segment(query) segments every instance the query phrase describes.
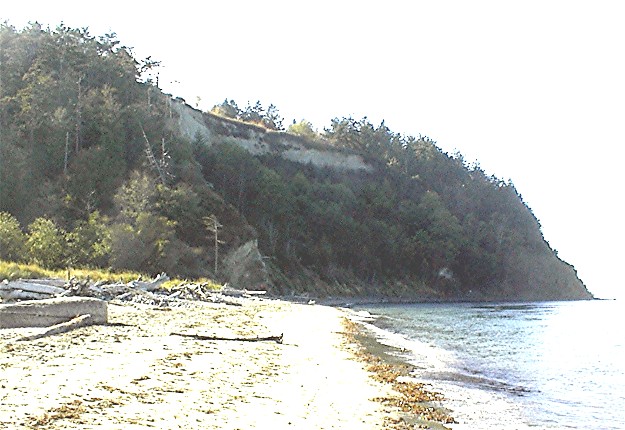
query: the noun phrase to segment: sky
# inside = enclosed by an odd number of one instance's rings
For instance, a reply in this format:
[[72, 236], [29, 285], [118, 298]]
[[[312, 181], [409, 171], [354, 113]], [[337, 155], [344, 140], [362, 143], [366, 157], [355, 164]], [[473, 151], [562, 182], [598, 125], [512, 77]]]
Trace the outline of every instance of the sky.
[[109, 0], [101, 4], [62, 0], [53, 1], [23, 1], [1, 2], [0, 18], [19, 28], [34, 21], [53, 27], [62, 22], [71, 27], [88, 27], [93, 36], [115, 31], [121, 43], [132, 48], [136, 57], [161, 61], [159, 85], [167, 92], [185, 99], [191, 105], [206, 110], [226, 99], [234, 99], [241, 108], [256, 101], [277, 106], [286, 124], [306, 118], [320, 131], [335, 117], [367, 118], [376, 126], [383, 120], [392, 131], [411, 136], [427, 135], [449, 154], [458, 151], [470, 162], [478, 162], [487, 173], [512, 182], [542, 224], [543, 235], [560, 257], [574, 266], [590, 291], [598, 297], [625, 299], [625, 282], [618, 271], [624, 254], [623, 199], [625, 148], [625, 58], [623, 54], [625, 5], [619, 0], [533, 0], [517, 1], [487, 0], [377, 1], [328, 0], [302, 1], [270, 0], [146, 2]]

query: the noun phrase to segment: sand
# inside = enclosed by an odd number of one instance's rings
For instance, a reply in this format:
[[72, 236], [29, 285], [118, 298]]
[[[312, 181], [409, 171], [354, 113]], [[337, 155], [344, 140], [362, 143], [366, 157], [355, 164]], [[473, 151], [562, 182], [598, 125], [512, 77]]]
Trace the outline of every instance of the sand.
[[[156, 428], [161, 429], [365, 429], [384, 428], [399, 420], [400, 411], [378, 400], [392, 395], [392, 386], [372, 378], [363, 361], [354, 358], [356, 349], [344, 332], [345, 312], [331, 307], [295, 304], [279, 301], [249, 299], [239, 306], [185, 301], [185, 306], [161, 309], [155, 306], [109, 302], [109, 325], [92, 326], [33, 341], [16, 340], [44, 329], [29, 328], [0, 330], [0, 428], [87, 429], [93, 428], [122, 429]], [[174, 335], [173, 332], [230, 338], [284, 335], [283, 343], [201, 340]]]

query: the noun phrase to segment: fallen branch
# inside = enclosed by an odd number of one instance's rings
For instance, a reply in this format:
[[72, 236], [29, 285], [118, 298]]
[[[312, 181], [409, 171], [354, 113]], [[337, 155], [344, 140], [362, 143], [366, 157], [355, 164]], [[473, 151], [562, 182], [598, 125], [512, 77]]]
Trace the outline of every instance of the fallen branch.
[[242, 337], [238, 338], [229, 338], [214, 336], [209, 336], [196, 334], [180, 333], [173, 332], [169, 334], [172, 335], [192, 338], [198, 340], [221, 341], [232, 341], [251, 342], [272, 341], [282, 345], [283, 341], [283, 334], [276, 336], [257, 337], [247, 338]]
[[40, 339], [44, 337], [50, 336], [67, 332], [71, 331], [78, 328], [93, 324], [94, 321], [90, 314], [78, 316], [66, 322], [54, 325], [50, 327], [44, 332], [29, 336], [22, 337], [17, 341], [30, 341]]

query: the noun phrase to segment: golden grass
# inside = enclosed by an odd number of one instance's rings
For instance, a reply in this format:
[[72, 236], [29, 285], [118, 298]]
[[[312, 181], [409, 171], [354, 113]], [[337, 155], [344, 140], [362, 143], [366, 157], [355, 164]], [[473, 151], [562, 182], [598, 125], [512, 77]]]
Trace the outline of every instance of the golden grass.
[[207, 278], [201, 278], [193, 280], [185, 279], [184, 280], [175, 278], [170, 280], [163, 283], [163, 289], [171, 289], [181, 284], [201, 284], [213, 290], [219, 290], [222, 286], [214, 281]]
[[127, 283], [133, 280], [142, 279], [149, 279], [149, 276], [144, 275], [137, 272], [116, 272], [100, 269], [87, 269], [83, 268], [79, 269], [70, 268], [65, 270], [60, 270], [56, 272], [57, 276], [64, 279], [68, 279], [72, 277], [80, 280], [89, 279], [93, 281], [106, 281]]
[[[140, 278], [144, 280], [152, 279], [150, 276], [136, 272], [124, 271], [126, 272], [117, 272], [101, 269], [71, 268], [60, 270], [48, 270], [33, 264], [29, 264], [10, 262], [0, 260], [0, 281], [6, 279], [10, 281], [18, 279], [49, 278], [55, 278], [68, 280], [73, 277], [79, 280], [105, 281], [127, 283]], [[209, 279], [203, 278], [194, 280], [180, 279], [175, 278], [168, 281], [163, 284], [163, 288], [168, 289], [178, 285], [191, 283], [202, 284], [216, 290], [222, 286]]]
[[0, 281], [6, 279], [10, 281], [21, 278], [44, 278], [55, 277], [55, 272], [53, 271], [47, 270], [33, 264], [26, 264], [10, 262], [7, 262], [0, 260]]

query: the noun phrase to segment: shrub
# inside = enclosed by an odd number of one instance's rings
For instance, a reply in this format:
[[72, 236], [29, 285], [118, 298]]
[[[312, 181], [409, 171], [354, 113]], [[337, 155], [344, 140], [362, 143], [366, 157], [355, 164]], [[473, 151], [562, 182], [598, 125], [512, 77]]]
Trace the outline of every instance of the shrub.
[[30, 261], [43, 267], [49, 269], [59, 268], [65, 266], [65, 232], [61, 229], [51, 220], [44, 218], [38, 218], [27, 227], [30, 232], [26, 241], [26, 246], [28, 257]]
[[10, 214], [6, 212], [0, 212], [0, 259], [12, 261], [20, 261], [24, 258], [25, 241], [25, 237], [21, 229], [18, 221]]

